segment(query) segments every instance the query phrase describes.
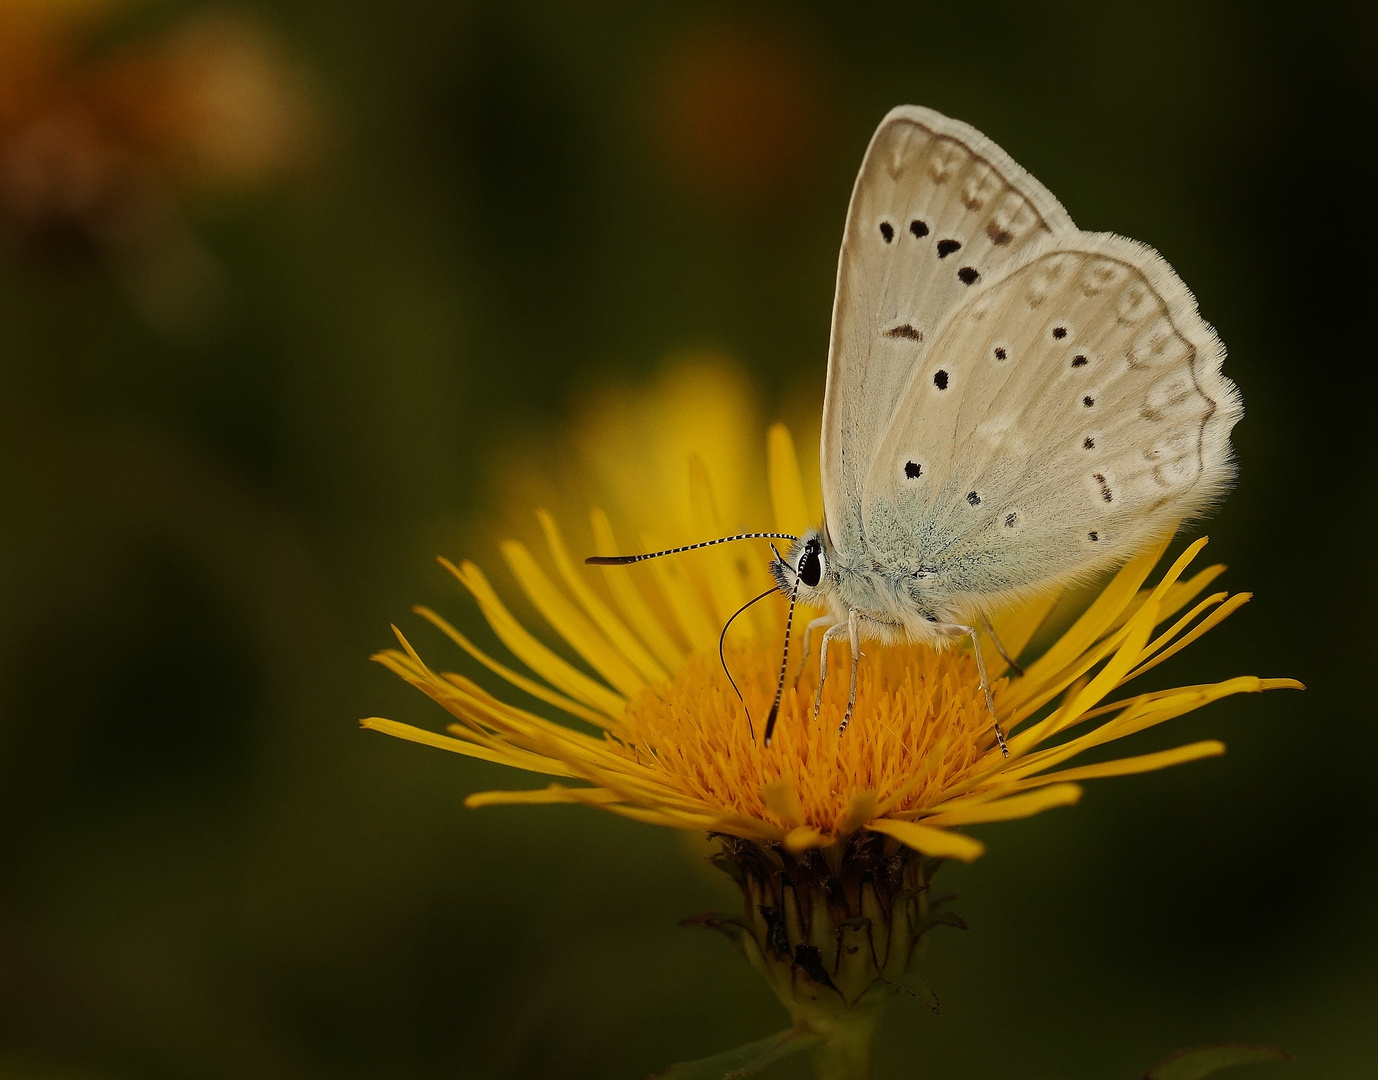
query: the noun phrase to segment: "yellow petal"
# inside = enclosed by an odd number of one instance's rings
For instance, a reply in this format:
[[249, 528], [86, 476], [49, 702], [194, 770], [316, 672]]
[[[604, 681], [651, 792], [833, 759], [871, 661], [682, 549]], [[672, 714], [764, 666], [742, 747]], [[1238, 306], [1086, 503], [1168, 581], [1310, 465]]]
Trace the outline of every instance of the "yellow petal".
[[[482, 738], [471, 734], [471, 738], [490, 746], [511, 737], [524, 748], [544, 752], [545, 747], [554, 747], [556, 752], [549, 755], [567, 761], [575, 757], [609, 753], [606, 742], [563, 725], [555, 724], [503, 702], [481, 690], [474, 694], [466, 689], [475, 685], [459, 676], [438, 677], [425, 666], [404, 636], [393, 628], [406, 653], [404, 667], [395, 653], [381, 653], [374, 658], [394, 670], [453, 714], [468, 722], [478, 721]], [[502, 740], [492, 736], [491, 732], [501, 733]]]
[[809, 849], [820, 845], [823, 835], [818, 829], [810, 826], [800, 826], [790, 830], [784, 837], [783, 843], [787, 850], [795, 854], [799, 854]]
[[1199, 571], [1187, 580], [1174, 582], [1161, 599], [1160, 618], [1171, 617], [1181, 610], [1228, 568], [1223, 564], [1214, 564]]
[[360, 721], [361, 726], [423, 745], [446, 750], [479, 759], [548, 775], [569, 776], [573, 775], [562, 763], [524, 751], [507, 752], [477, 745], [466, 740], [446, 736], [380, 717], [370, 717]]
[[1100, 672], [1072, 698], [1043, 720], [1009, 739], [1010, 752], [1017, 757], [1030, 751], [1041, 742], [1074, 723], [1081, 713], [1092, 707], [1114, 689], [1142, 656], [1143, 649], [1156, 622], [1157, 601], [1150, 599], [1130, 621], [1123, 631], [1124, 640]]
[[908, 847], [936, 858], [954, 858], [967, 862], [973, 861], [984, 852], [985, 846], [980, 841], [966, 835], [918, 823], [891, 819], [876, 819], [867, 826], [870, 830], [889, 835]]
[[[1161, 596], [1159, 618], [1165, 620], [1173, 616], [1200, 593], [1211, 582], [1226, 570], [1225, 564], [1214, 564], [1203, 569], [1186, 581], [1174, 581]], [[1155, 593], [1155, 589], [1142, 589], [1134, 602], [1127, 606], [1122, 614], [1110, 627], [1110, 631], [1117, 629], [1136, 613], [1143, 602]]]
[[809, 513], [794, 443], [788, 428], [782, 422], [771, 426], [768, 437], [768, 477], [776, 531], [800, 535], [812, 525]]
[[1025, 678], [1016, 681], [1004, 696], [1003, 708], [1013, 712], [1045, 688], [1052, 679], [1086, 653], [1136, 596], [1140, 586], [1160, 559], [1171, 537], [1155, 544], [1125, 564], [1088, 608], [1045, 654], [1028, 667]]
[[579, 789], [577, 797], [574, 790], [558, 784], [552, 784], [546, 788], [534, 790], [490, 791], [471, 794], [464, 801], [465, 807], [474, 809], [497, 805], [586, 804], [590, 802], [614, 802], [618, 798], [614, 793], [595, 789]]
[[[1071, 758], [1093, 747], [1115, 741], [1200, 708], [1216, 700], [1237, 694], [1287, 688], [1305, 689], [1298, 681], [1289, 679], [1260, 679], [1256, 677], [1238, 677], [1221, 683], [1182, 688], [1131, 700], [1124, 712], [1081, 736], [1055, 748], [1034, 768], [1045, 768]], [[1022, 767], [1025, 762], [1020, 762], [1015, 769]]]
[[[691, 651], [705, 651], [716, 647], [720, 630], [704, 600], [686, 574], [682, 560], [673, 557], [650, 560], [649, 567], [659, 588], [666, 598], [681, 630], [690, 645]], [[661, 550], [653, 543], [643, 536], [644, 550]]]
[[924, 819], [925, 824], [945, 826], [967, 825], [1025, 818], [1051, 808], [1073, 804], [1081, 797], [1081, 788], [1075, 784], [1063, 783], [998, 800], [965, 807], [960, 806]]
[[869, 791], [854, 792], [849, 802], [847, 811], [837, 831], [843, 835], [850, 834], [877, 816], [878, 802], [875, 792]]
[[[712, 621], [720, 626], [753, 595], [746, 590], [734, 562], [742, 557], [733, 544], [707, 548], [693, 556], [706, 571], [703, 575], [707, 585], [707, 593], [712, 599]], [[705, 540], [725, 536], [730, 530], [719, 513], [713, 493], [713, 485], [702, 457], [695, 453], [690, 460], [690, 495], [696, 533], [699, 539]]]
[[1301, 683], [1290, 679], [1261, 679], [1257, 677], [1244, 676], [1200, 687], [1186, 688], [1181, 692], [1169, 692], [1141, 709], [1128, 711], [1106, 722], [1076, 741], [1085, 748], [1110, 742], [1134, 734], [1223, 698], [1241, 693], [1251, 693], [1274, 689], [1305, 689]]
[[[684, 655], [663, 624], [652, 612], [651, 608], [633, 583], [629, 568], [620, 566], [603, 567], [604, 578], [619, 608], [637, 633], [668, 671], [677, 670], [683, 663]], [[617, 554], [621, 552], [606, 514], [596, 509], [590, 512], [596, 547], [604, 554]]]
[[1134, 670], [1124, 678], [1126, 682], [1149, 670], [1168, 659], [1199, 638], [1253, 598], [1251, 593], [1240, 593], [1230, 597], [1188, 633]]
[[615, 720], [621, 716], [625, 707], [625, 699], [572, 666], [534, 638], [509, 612], [477, 566], [467, 560], [457, 567], [445, 559], [439, 560], [473, 595], [490, 626], [507, 647], [533, 671], [555, 687], [571, 697]]
[[519, 689], [542, 701], [599, 727], [607, 727], [609, 723], [607, 717], [569, 698], [555, 692], [543, 684], [513, 671], [490, 657], [471, 642], [447, 621], [429, 608], [415, 607], [414, 612], [427, 620], [479, 662]]
[[1192, 542], [1177, 558], [1152, 591], [1151, 597], [1161, 603], [1168, 590], [1176, 584], [1186, 569], [1208, 542], [1208, 537], [1203, 536]]
[[1023, 788], [1067, 781], [1080, 781], [1098, 778], [1129, 775], [1158, 770], [1176, 765], [1223, 754], [1227, 747], [1218, 740], [1207, 740], [1164, 751], [1104, 762], [1040, 775], [1022, 783]]
[[797, 783], [793, 777], [781, 777], [761, 787], [761, 795], [768, 811], [792, 827], [799, 827], [804, 819], [804, 811], [797, 788]]
[[654, 659], [646, 648], [590, 587], [570, 557], [554, 519], [543, 509], [537, 512], [553, 562], [567, 587], [584, 610], [608, 639], [648, 682], [658, 682], [668, 677], [668, 672]]
[[625, 697], [635, 696], [646, 687], [646, 683], [595, 627], [561, 591], [557, 589], [536, 563], [525, 546], [515, 541], [503, 541], [501, 548], [510, 568], [524, 591], [554, 630], [599, 674]]
[[[1002, 644], [1011, 657], [1018, 657], [1060, 599], [1057, 593], [1051, 592], [1045, 595], [1037, 595], [990, 616], [992, 625]], [[996, 680], [1007, 671], [1009, 666], [993, 644], [983, 652], [991, 680]]]

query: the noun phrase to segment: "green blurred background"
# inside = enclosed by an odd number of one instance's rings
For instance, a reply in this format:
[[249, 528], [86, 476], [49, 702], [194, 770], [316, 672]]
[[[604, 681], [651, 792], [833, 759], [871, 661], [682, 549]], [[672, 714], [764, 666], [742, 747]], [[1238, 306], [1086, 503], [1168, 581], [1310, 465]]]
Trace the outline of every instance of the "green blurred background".
[[0, 2], [0, 1077], [633, 1077], [778, 1030], [785, 1014], [725, 942], [676, 921], [735, 900], [676, 835], [572, 808], [463, 810], [464, 794], [525, 779], [357, 729], [373, 713], [439, 727], [436, 709], [367, 659], [414, 602], [433, 603], [469, 631], [478, 617], [432, 557], [492, 552], [471, 525], [491, 495], [484, 464], [517, 433], [557, 429], [592, 386], [646, 383], [669, 356], [710, 349], [745, 366], [771, 419], [786, 401], [820, 401], [835, 260], [849, 187], [871, 129], [892, 104], [921, 102], [979, 126], [1050, 187], [1080, 224], [1148, 240], [1176, 266], [1225, 340], [1248, 410], [1236, 436], [1243, 476], [1209, 532], [1231, 588], [1257, 591], [1254, 603], [1164, 670], [1181, 684], [1245, 673], [1301, 677], [1309, 692], [1231, 699], [1185, 719], [1144, 748], [1220, 735], [1229, 755], [1162, 774], [1092, 785], [1078, 808], [983, 830], [989, 856], [943, 874], [972, 930], [936, 938], [922, 969], [943, 1010], [897, 1001], [882, 1040], [884, 1077], [1129, 1079], [1169, 1050], [1213, 1040], [1267, 1041], [1297, 1053], [1294, 1079], [1374, 1076], [1378, 1060], [1373, 694], [1373, 456], [1375, 7], [1371, 4], [814, 4], [311, 2], [207, 8], [192, 3]]

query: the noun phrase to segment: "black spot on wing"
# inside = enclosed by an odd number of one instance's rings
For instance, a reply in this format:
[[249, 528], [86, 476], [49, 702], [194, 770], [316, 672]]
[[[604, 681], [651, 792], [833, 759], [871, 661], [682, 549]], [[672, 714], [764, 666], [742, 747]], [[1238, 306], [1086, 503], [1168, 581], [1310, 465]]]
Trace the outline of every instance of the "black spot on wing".
[[957, 276], [964, 284], [969, 286], [975, 283], [979, 278], [979, 272], [973, 267], [967, 266], [959, 270]]
[[938, 241], [937, 246], [938, 255], [940, 259], [944, 258], [960, 249], [962, 245], [960, 241], [953, 239], [945, 239]]
[[930, 230], [927, 224], [921, 220], [915, 219], [910, 222], [909, 229], [913, 236], [917, 238], [921, 238], [928, 235]]
[[881, 222], [879, 226], [880, 233], [887, 244], [893, 240], [894, 236], [894, 227], [888, 222]]
[[912, 479], [919, 478], [922, 474], [921, 464], [913, 461], [908, 461], [905, 466], [905, 474], [907, 478]]
[[949, 384], [949, 376], [946, 371], [940, 369], [934, 374], [933, 379], [934, 385], [941, 391], [946, 390]]
[[923, 332], [919, 330], [907, 323], [892, 328], [884, 332], [885, 336], [893, 338], [902, 338], [922, 342], [924, 338]]

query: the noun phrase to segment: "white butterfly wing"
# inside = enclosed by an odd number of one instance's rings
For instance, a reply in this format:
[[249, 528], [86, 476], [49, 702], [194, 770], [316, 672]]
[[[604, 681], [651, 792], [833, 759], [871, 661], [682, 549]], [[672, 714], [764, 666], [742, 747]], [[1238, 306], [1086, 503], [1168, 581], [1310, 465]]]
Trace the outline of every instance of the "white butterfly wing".
[[1042, 240], [997, 276], [975, 260], [983, 278], [937, 330], [875, 453], [862, 498], [867, 544], [880, 559], [919, 573], [935, 597], [990, 596], [1121, 562], [1143, 543], [1207, 508], [1233, 480], [1229, 433], [1243, 411], [1235, 385], [1220, 372], [1224, 347], [1197, 312], [1193, 297], [1168, 264], [1147, 246], [1110, 234], [1075, 233]]
[[875, 452], [906, 386], [931, 346], [934, 330], [981, 278], [994, 276], [1031, 244], [1054, 233], [1075, 232], [1075, 225], [1055, 198], [996, 145], [970, 126], [918, 106], [894, 108], [880, 124], [867, 150], [852, 195], [842, 244], [834, 306], [821, 446], [824, 506], [831, 539], [844, 554], [859, 550], [863, 489]]

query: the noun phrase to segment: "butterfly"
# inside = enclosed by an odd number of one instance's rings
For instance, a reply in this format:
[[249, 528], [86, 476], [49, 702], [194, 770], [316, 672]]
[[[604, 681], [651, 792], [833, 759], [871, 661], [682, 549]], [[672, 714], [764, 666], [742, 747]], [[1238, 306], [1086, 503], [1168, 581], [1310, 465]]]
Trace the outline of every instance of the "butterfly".
[[[797, 601], [827, 610], [804, 630], [804, 657], [821, 631], [816, 716], [821, 705], [830, 643], [846, 638], [851, 657], [851, 694], [838, 732], [845, 731], [854, 709], [862, 642], [971, 643], [997, 740], [1006, 754], [977, 634], [978, 623], [1005, 655], [988, 619], [993, 610], [1108, 570], [1218, 502], [1235, 478], [1229, 433], [1243, 413], [1239, 390], [1221, 371], [1225, 350], [1175, 271], [1149, 246], [1113, 234], [1082, 232], [1053, 195], [980, 131], [926, 108], [902, 105], [885, 116], [868, 145], [850, 200], [837, 274], [821, 438], [823, 522], [803, 536], [753, 532], [643, 555], [590, 558], [588, 563], [621, 564], [746, 538], [786, 539], [793, 545], [770, 565], [779, 587]], [[768, 746], [780, 703], [788, 656], [785, 661], [764, 738]]]

